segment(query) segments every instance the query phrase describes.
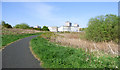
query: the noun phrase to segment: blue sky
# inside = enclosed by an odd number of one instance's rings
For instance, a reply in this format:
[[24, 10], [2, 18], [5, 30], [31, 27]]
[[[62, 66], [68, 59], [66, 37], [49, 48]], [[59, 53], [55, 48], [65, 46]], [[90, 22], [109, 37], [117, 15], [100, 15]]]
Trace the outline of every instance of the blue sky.
[[2, 5], [2, 20], [6, 21], [7, 22], [13, 26], [20, 23], [26, 23], [30, 25], [30, 26], [34, 26], [38, 25], [42, 26], [46, 25], [47, 26], [60, 26], [64, 25], [65, 21], [69, 21], [73, 23], [73, 24], [76, 23], [80, 25], [80, 27], [87, 27], [88, 22], [91, 17], [100, 16], [98, 15], [113, 14], [118, 15], [118, 3], [116, 2], [3, 2]]

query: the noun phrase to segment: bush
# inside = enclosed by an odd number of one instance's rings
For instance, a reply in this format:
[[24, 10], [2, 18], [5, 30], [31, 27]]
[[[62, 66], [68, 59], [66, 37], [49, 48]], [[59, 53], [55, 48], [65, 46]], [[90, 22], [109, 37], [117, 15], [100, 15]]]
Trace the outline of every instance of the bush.
[[81, 28], [78, 30], [82, 31], [86, 31], [84, 30], [88, 28], [86, 28]]
[[12, 28], [12, 26], [4, 21], [2, 21], [2, 26], [6, 28]]
[[53, 32], [45, 32], [43, 33], [39, 36], [48, 40], [51, 40], [52, 38], [56, 38], [58, 35]]
[[47, 26], [43, 26], [42, 30], [45, 31], [49, 31], [49, 30]]
[[16, 26], [14, 28], [26, 29], [29, 29], [30, 28], [28, 24], [23, 23], [21, 24], [14, 25]]
[[112, 41], [118, 42], [118, 18], [119, 20], [118, 16], [110, 14], [104, 16], [102, 15], [103, 16], [98, 16], [94, 18], [91, 18], [89, 21], [88, 27], [85, 31], [86, 33], [86, 37], [88, 40], [92, 40], [96, 42], [105, 41], [109, 41], [114, 40]]
[[33, 29], [42, 31], [42, 29], [40, 28], [33, 28]]

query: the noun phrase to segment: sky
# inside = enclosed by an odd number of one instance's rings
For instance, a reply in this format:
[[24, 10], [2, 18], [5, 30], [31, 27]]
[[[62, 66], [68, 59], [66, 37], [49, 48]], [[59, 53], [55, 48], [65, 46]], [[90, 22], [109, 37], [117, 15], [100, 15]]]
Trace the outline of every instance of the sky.
[[109, 14], [113, 14], [118, 15], [118, 3], [116, 2], [2, 2], [2, 20], [3, 20], [8, 23], [12, 25], [13, 26], [17, 25], [15, 24], [25, 23], [31, 26], [37, 26], [35, 25], [44, 26], [59, 26], [57, 27], [64, 25], [66, 21], [70, 21], [72, 24], [77, 23], [82, 28], [87, 27], [87, 26], [89, 19], [93, 17], [93, 18], [97, 16]]

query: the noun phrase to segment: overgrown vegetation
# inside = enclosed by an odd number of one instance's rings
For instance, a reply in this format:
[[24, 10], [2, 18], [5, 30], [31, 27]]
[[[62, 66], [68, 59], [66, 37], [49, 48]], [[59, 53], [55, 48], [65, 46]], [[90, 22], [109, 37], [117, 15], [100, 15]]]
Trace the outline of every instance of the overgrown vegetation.
[[40, 37], [42, 37], [48, 40], [53, 39], [51, 38], [55, 38], [59, 35], [57, 35], [53, 32], [45, 32], [41, 34]]
[[86, 30], [86, 37], [88, 40], [92, 40], [96, 42], [107, 41], [111, 41], [111, 40], [118, 43], [118, 20], [119, 20], [118, 16], [110, 14], [108, 14], [104, 16], [102, 15], [103, 16], [98, 16], [94, 18], [91, 18], [89, 21], [88, 28]]
[[77, 49], [68, 47], [64, 47], [59, 45], [57, 45], [45, 39], [40, 36], [40, 37], [35, 38], [31, 40], [31, 44], [33, 52], [35, 53], [40, 60], [42, 64], [42, 67], [49, 68], [102, 68], [106, 67], [113, 68], [117, 68], [118, 66], [118, 60], [120, 57], [112, 57], [108, 55], [99, 56], [99, 57], [94, 56], [94, 54], [92, 53], [88, 53], [90, 52], [86, 53], [84, 50], [80, 49]]
[[[44, 32], [46, 33], [42, 33], [40, 37], [42, 37], [50, 41], [51, 42], [57, 43], [58, 44], [64, 46], [76, 48], [81, 48], [85, 50], [85, 51], [90, 50], [90, 52], [94, 52], [97, 51], [97, 56], [102, 56], [100, 55], [108, 54], [112, 56], [117, 56], [118, 54], [118, 44], [115, 43], [111, 41], [112, 42], [96, 42], [98, 43], [95, 42], [86, 40], [85, 35], [85, 33], [83, 32], [78, 32], [64, 33], [58, 33], [48, 32]], [[105, 53], [100, 53], [103, 52]]]

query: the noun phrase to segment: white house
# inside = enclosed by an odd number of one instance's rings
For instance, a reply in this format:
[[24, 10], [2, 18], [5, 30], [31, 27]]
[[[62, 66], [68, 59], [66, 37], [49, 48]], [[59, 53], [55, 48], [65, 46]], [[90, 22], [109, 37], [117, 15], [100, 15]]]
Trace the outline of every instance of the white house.
[[38, 26], [34, 26], [34, 28], [41, 28], [41, 27], [37, 25]]
[[48, 27], [48, 29], [52, 32], [58, 32], [58, 27]]
[[66, 31], [73, 32], [79, 32], [79, 25], [78, 24], [74, 24], [74, 26], [72, 26], [72, 23], [68, 21], [67, 21], [64, 26], [58, 27], [48, 27], [51, 32], [62, 32]]

